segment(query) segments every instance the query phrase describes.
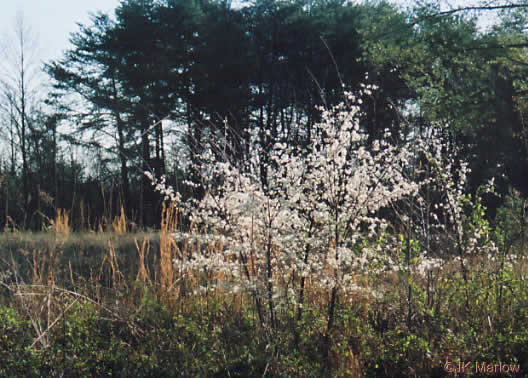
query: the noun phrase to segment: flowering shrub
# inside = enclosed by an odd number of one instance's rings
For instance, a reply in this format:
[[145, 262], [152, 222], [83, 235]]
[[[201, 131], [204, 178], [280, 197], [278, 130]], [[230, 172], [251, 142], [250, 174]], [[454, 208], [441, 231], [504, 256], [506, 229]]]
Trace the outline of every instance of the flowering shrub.
[[[456, 170], [451, 147], [432, 134], [427, 137], [415, 134], [394, 136], [387, 132], [384, 139], [369, 141], [360, 124], [362, 99], [371, 94], [375, 87], [364, 85], [359, 94], [345, 93], [345, 101], [330, 109], [321, 109], [321, 121], [315, 125], [307, 146], [301, 147], [288, 142], [287, 135], [278, 134], [271, 150], [265, 151], [260, 147], [259, 135], [265, 135], [267, 145], [271, 136], [258, 131], [253, 133], [250, 157], [245, 165], [215, 160], [211, 151], [207, 151], [202, 166], [205, 197], [186, 203], [163, 180], [151, 177], [158, 190], [178, 206], [191, 220], [191, 232], [175, 232], [175, 238], [198, 245], [194, 252], [174, 262], [182, 277], [193, 274], [207, 274], [208, 282], [197, 290], [219, 289], [230, 294], [250, 293], [254, 298], [260, 322], [275, 327], [277, 322], [276, 312], [285, 307], [297, 309], [296, 320], [300, 321], [308, 290], [314, 295], [327, 294], [326, 335], [331, 331], [338, 303], [350, 302], [362, 294], [377, 298], [384, 293], [366, 283], [375, 275], [393, 271], [412, 272], [430, 280], [433, 271], [439, 274], [447, 256], [457, 256], [464, 270], [464, 258], [476, 251], [485, 239], [490, 248], [488, 223], [471, 215], [470, 222], [464, 214], [473, 212], [471, 198], [465, 194], [467, 164], [459, 163]], [[483, 209], [477, 200], [475, 209], [480, 215]], [[409, 288], [409, 320], [411, 316], [411, 288]]]
[[[263, 172], [258, 170], [259, 162], [255, 160], [246, 167], [241, 167], [225, 162], [213, 162], [210, 166], [210, 177], [205, 196], [195, 210], [188, 208], [193, 224], [204, 227], [223, 247], [211, 254], [211, 249], [205, 249], [188, 260], [175, 262], [181, 270], [207, 269], [221, 273], [223, 287], [233, 291], [248, 290], [254, 293], [258, 301], [267, 299], [271, 320], [276, 306], [293, 301], [303, 302], [304, 279], [308, 278], [321, 289], [350, 294], [358, 291], [357, 277], [371, 268], [388, 269], [399, 265], [390, 254], [391, 237], [379, 238], [380, 232], [386, 229], [390, 222], [380, 212], [400, 200], [414, 197], [422, 184], [407, 177], [413, 166], [416, 151], [406, 142], [400, 145], [391, 144], [386, 140], [376, 140], [369, 144], [359, 122], [361, 97], [370, 95], [374, 87], [365, 85], [358, 97], [346, 92], [346, 101], [328, 110], [322, 110], [322, 121], [316, 125], [306, 150], [290, 145], [280, 135], [269, 154], [269, 164], [264, 168], [266, 180], [262, 181]], [[155, 183], [158, 189], [172, 200], [180, 200], [171, 190], [166, 188], [163, 180]], [[284, 285], [274, 285], [278, 281], [283, 281]]]
[[493, 180], [479, 188], [474, 196], [466, 192], [467, 178], [470, 172], [467, 163], [455, 160], [458, 153], [457, 147], [445, 142], [440, 138], [431, 136], [419, 140], [420, 150], [424, 155], [427, 167], [427, 177], [423, 182], [417, 197], [416, 205], [419, 209], [420, 216], [416, 223], [416, 233], [420, 238], [420, 243], [423, 249], [423, 255], [428, 256], [418, 263], [417, 270], [423, 275], [439, 268], [449, 260], [458, 261], [465, 283], [469, 280], [467, 276], [469, 260], [485, 255], [492, 256], [498, 253], [498, 249], [492, 237], [492, 230], [485, 216], [485, 208], [482, 202], [482, 193], [487, 192], [493, 192]]

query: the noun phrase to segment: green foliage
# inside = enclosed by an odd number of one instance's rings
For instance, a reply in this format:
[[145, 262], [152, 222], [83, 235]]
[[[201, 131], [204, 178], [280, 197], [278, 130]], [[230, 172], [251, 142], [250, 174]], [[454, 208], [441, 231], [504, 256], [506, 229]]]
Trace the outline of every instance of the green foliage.
[[12, 308], [0, 306], [0, 376], [6, 376], [24, 374], [30, 375], [36, 372], [38, 365], [37, 359], [28, 346], [31, 340], [31, 331], [29, 322], [22, 319], [16, 311]]
[[521, 198], [519, 193], [515, 191], [511, 191], [505, 198], [503, 205], [497, 211], [496, 222], [497, 236], [505, 249], [511, 249], [512, 247], [523, 248], [526, 242], [526, 228], [528, 223], [527, 202], [525, 199]]
[[[30, 323], [14, 302], [0, 308], [0, 374], [10, 376], [59, 376], [64, 372], [81, 376], [261, 376], [265, 370], [271, 375], [290, 376], [320, 376], [324, 365], [326, 308], [306, 299], [301, 320], [291, 323], [296, 311], [277, 312], [277, 327], [273, 332], [260, 325], [252, 300], [248, 296], [240, 307], [234, 306], [231, 299], [218, 295], [188, 297], [183, 308], [175, 308], [159, 301], [150, 287], [145, 285], [136, 299], [108, 308], [89, 301], [77, 300], [50, 331], [48, 348], [30, 347], [36, 337]], [[507, 258], [493, 260], [478, 254], [467, 264], [469, 273], [467, 282], [461, 276], [459, 263], [450, 263], [426, 276], [420, 276], [411, 271], [372, 276], [369, 283], [378, 294], [356, 297], [353, 301], [340, 303], [332, 334], [331, 376], [356, 375], [379, 376], [394, 374], [442, 374], [446, 358], [468, 361], [500, 361], [520, 365], [522, 370], [528, 368], [527, 348], [528, 295], [522, 272], [528, 267], [523, 259], [513, 266]], [[410, 318], [407, 304], [409, 286], [413, 294]], [[403, 237], [402, 246], [408, 247]]]

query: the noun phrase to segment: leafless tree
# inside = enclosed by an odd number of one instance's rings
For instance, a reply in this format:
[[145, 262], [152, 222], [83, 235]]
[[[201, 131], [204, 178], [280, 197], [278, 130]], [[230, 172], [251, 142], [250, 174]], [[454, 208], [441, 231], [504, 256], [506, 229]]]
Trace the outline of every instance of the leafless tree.
[[18, 12], [11, 32], [5, 35], [1, 46], [0, 57], [0, 110], [4, 112], [7, 123], [2, 129], [2, 134], [11, 146], [11, 163], [12, 171], [16, 164], [17, 155], [14, 148], [19, 150], [22, 162], [23, 200], [25, 212], [27, 216], [30, 194], [29, 145], [28, 141], [33, 127], [32, 115], [38, 105], [41, 69], [38, 57], [39, 52], [36, 33], [35, 35], [25, 20], [22, 12]]

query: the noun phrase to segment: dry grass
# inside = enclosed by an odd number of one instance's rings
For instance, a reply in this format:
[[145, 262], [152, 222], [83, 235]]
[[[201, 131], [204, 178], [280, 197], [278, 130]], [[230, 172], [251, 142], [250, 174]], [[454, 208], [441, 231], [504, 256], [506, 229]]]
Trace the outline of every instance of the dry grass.
[[167, 292], [173, 288], [175, 278], [175, 274], [173, 265], [178, 249], [178, 248], [172, 234], [177, 230], [178, 224], [178, 211], [171, 203], [168, 207], [164, 205], [162, 213], [162, 217], [160, 235], [160, 283], [162, 290], [167, 291]]
[[58, 209], [55, 220], [51, 220], [51, 228], [55, 233], [62, 234], [66, 234], [66, 235], [70, 234], [72, 230], [69, 215], [67, 211], [63, 209]]
[[125, 278], [123, 274], [120, 270], [117, 256], [115, 247], [113, 243], [109, 240], [108, 247], [108, 254], [103, 257], [100, 268], [98, 280], [101, 281], [105, 268], [110, 271], [111, 279], [111, 286], [114, 288], [120, 288], [124, 285], [126, 286]]
[[138, 254], [138, 260], [139, 258], [138, 267], [138, 271], [136, 276], [136, 280], [152, 286], [152, 282], [150, 278], [150, 272], [148, 266], [148, 257], [150, 249], [150, 241], [146, 238], [144, 238], [140, 246], [136, 238], [134, 241]]
[[[174, 236], [180, 226], [177, 209], [167, 205], [163, 210], [159, 240], [159, 253], [153, 235], [130, 234], [124, 210], [113, 222], [113, 233], [72, 234], [67, 212], [59, 211], [53, 225], [53, 233], [35, 235], [20, 233], [3, 236], [20, 239], [25, 235], [35, 239], [34, 247], [20, 250], [29, 268], [26, 277], [18, 274], [20, 266], [13, 260], [11, 266], [13, 277], [10, 282], [0, 282], [9, 289], [20, 312], [26, 314], [34, 330], [35, 337], [32, 347], [46, 348], [50, 347], [48, 336], [74, 304], [81, 299], [93, 303], [122, 321], [130, 321], [120, 311], [137, 308], [147, 292], [176, 313], [211, 314], [221, 307], [221, 315], [252, 317], [255, 326], [264, 329], [270, 317], [264, 305], [264, 324], [257, 318], [255, 306], [258, 295], [265, 305], [265, 296], [250, 290], [234, 293], [228, 288], [230, 277], [213, 269], [180, 270], [178, 264], [201, 254], [209, 256], [226, 252], [220, 238], [209, 238], [210, 242], [198, 241], [201, 231], [194, 226], [189, 227], [188, 235], [177, 240]], [[339, 306], [345, 307], [354, 314], [355, 321], [368, 322], [373, 313], [389, 324], [396, 315], [401, 315], [398, 321], [405, 322], [408, 276], [392, 272], [377, 278], [366, 273], [355, 276], [355, 283], [369, 292], [370, 288], [389, 293], [402, 301], [393, 303], [391, 298], [376, 299], [369, 294], [357, 292], [340, 293]], [[429, 281], [413, 273], [413, 283], [423, 289], [427, 300], [417, 298], [413, 293], [413, 301], [423, 301], [426, 307], [438, 304], [438, 309], [464, 319], [466, 310], [450, 300], [450, 295], [463, 298], [464, 292], [449, 290], [442, 282], [457, 279], [459, 265], [453, 262], [446, 265], [443, 271]], [[304, 284], [304, 305], [307, 318], [314, 316], [319, 328], [313, 330], [312, 337], [324, 337], [327, 312], [330, 301], [329, 290], [312, 277], [307, 277]], [[354, 342], [337, 354], [328, 356], [336, 368], [346, 376], [363, 376], [365, 354]], [[288, 297], [287, 290], [292, 288], [295, 297], [299, 295], [300, 278], [293, 268], [285, 264], [274, 272], [273, 287]], [[296, 323], [297, 304], [289, 296], [285, 304], [276, 302], [279, 321], [298, 328], [303, 320]], [[481, 256], [471, 261], [472, 270], [485, 288], [490, 278], [485, 272], [498, 270], [500, 261], [491, 263]], [[79, 243], [78, 257], [90, 257], [89, 264], [96, 272], [79, 274], [78, 262], [73, 258], [64, 258], [64, 250], [74, 241]], [[261, 280], [264, 266], [257, 261], [253, 250], [239, 264], [245, 264], [249, 277], [244, 276], [239, 279]], [[332, 333], [332, 337], [344, 339], [352, 335], [358, 327], [350, 320], [342, 320], [340, 326]], [[523, 257], [512, 262], [515, 275], [525, 278], [528, 262]], [[87, 246], [89, 241], [105, 252], [94, 256], [92, 248]], [[488, 316], [484, 327], [494, 327], [497, 319]], [[125, 252], [121, 242], [125, 238], [134, 240]], [[279, 261], [281, 250], [274, 246], [271, 255]], [[262, 248], [264, 241], [255, 239], [254, 249]], [[329, 276], [335, 273], [330, 266], [324, 266], [325, 271]], [[511, 312], [510, 306], [504, 306], [503, 313]], [[435, 295], [429, 304], [429, 291]], [[299, 348], [309, 348], [301, 341]], [[129, 285], [136, 280], [140, 285]], [[472, 295], [470, 299], [481, 301]]]
[[121, 214], [113, 219], [112, 224], [112, 228], [113, 232], [120, 234], [126, 233], [128, 228], [127, 226], [128, 224], [123, 206], [121, 206], [120, 213]]

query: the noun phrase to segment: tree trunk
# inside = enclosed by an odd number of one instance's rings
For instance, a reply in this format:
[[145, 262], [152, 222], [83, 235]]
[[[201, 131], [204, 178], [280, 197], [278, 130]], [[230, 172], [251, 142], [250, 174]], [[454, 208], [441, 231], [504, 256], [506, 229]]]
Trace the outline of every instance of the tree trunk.
[[142, 125], [141, 129], [142, 131], [142, 171], [141, 187], [140, 210], [140, 221], [142, 226], [144, 227], [148, 224], [149, 218], [148, 214], [151, 209], [150, 203], [151, 199], [150, 191], [151, 184], [148, 179], [143, 173], [149, 171], [150, 153], [150, 149], [148, 133], [149, 128], [148, 125], [148, 120], [146, 117], [142, 117], [141, 121]]

